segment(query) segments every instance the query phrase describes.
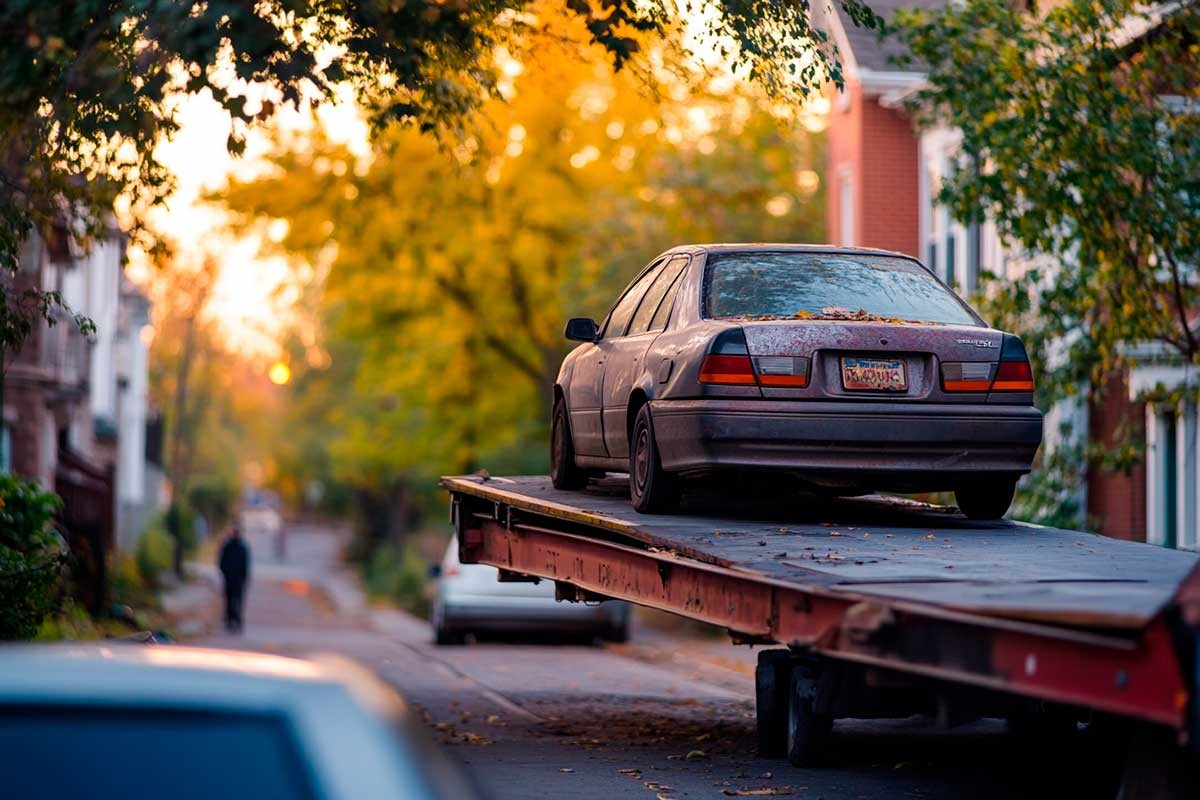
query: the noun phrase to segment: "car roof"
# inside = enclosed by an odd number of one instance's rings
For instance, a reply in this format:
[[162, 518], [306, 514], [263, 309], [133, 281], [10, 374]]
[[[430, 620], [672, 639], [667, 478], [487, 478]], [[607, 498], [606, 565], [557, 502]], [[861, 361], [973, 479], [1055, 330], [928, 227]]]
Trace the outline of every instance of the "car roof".
[[301, 660], [266, 654], [170, 645], [99, 642], [62, 644], [0, 646], [0, 702], [88, 703], [97, 705], [195, 707], [199, 706], [251, 711], [280, 711], [304, 701], [305, 696], [328, 696], [329, 692], [348, 692], [385, 714], [404, 710], [398, 698], [386, 704], [393, 708], [379, 708], [369, 675], [342, 659]]
[[707, 244], [691, 244], [681, 245], [667, 252], [710, 253], [755, 252], [800, 252], [853, 255], [890, 256], [918, 262], [915, 257], [900, 252], [871, 248], [841, 246], [822, 244], [788, 243], [709, 243]]

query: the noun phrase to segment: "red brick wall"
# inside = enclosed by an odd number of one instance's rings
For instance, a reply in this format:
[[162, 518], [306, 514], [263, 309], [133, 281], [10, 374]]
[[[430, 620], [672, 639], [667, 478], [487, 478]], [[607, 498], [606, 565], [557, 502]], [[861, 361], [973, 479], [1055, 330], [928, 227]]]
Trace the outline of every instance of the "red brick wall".
[[863, 104], [862, 160], [863, 168], [863, 187], [859, 194], [860, 245], [898, 251], [915, 256], [920, 256], [918, 207], [919, 201], [918, 142], [911, 123], [902, 113], [880, 106], [877, 101], [868, 99]]
[[917, 138], [910, 121], [903, 114], [880, 105], [877, 98], [864, 97], [860, 85], [851, 81], [847, 86], [850, 100], [848, 111], [838, 111], [838, 97], [831, 96], [832, 107], [827, 132], [826, 194], [827, 198], [827, 236], [830, 242], [838, 243], [841, 229], [840, 208], [840, 186], [843, 169], [848, 167], [852, 173], [855, 196], [855, 245], [884, 248], [919, 256], [919, 175]]
[[827, 160], [825, 174], [826, 197], [827, 201], [826, 234], [829, 243], [842, 244], [840, 237], [841, 225], [840, 205], [841, 175], [844, 168], [852, 170], [856, 196], [861, 195], [860, 181], [861, 171], [860, 155], [861, 149], [861, 89], [857, 83], [848, 81], [845, 90], [850, 99], [846, 111], [839, 110], [839, 105], [846, 101], [839, 97], [836, 89], [831, 89], [828, 95], [831, 107], [826, 133], [827, 147]]
[[[1143, 460], [1127, 474], [1095, 467], [1089, 470], [1087, 486], [1088, 514], [1097, 520], [1099, 531], [1115, 538], [1139, 541], [1146, 541], [1146, 472]], [[1144, 404], [1129, 401], [1124, 373], [1109, 378], [1100, 397], [1092, 403], [1089, 412], [1090, 437], [1093, 442], [1107, 445], [1116, 441], [1118, 428], [1123, 423], [1130, 434], [1144, 441], [1145, 431]]]

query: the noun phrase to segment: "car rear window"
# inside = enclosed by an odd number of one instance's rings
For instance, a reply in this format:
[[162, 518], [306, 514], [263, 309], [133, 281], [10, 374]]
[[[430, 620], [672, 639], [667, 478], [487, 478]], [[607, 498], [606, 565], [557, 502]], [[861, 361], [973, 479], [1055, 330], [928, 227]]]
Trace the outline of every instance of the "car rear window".
[[250, 798], [257, 800], [307, 800], [316, 796], [287, 722], [271, 715], [182, 711], [0, 706], [0, 772], [4, 782], [3, 795], [29, 800], [76, 798], [103, 800]]
[[980, 324], [961, 301], [916, 262], [896, 257], [826, 253], [782, 252], [718, 253], [707, 258], [704, 305], [708, 318], [750, 317], [888, 320], [969, 325]]

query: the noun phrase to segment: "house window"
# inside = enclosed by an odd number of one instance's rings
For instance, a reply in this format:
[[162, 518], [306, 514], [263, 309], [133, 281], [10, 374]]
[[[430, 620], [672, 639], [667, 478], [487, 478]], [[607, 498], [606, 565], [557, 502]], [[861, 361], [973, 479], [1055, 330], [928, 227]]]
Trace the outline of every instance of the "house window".
[[12, 466], [12, 440], [11, 429], [6, 423], [5, 425], [0, 426], [0, 474], [6, 474], [11, 472]]
[[1197, 493], [1200, 488], [1197, 457], [1200, 440], [1196, 404], [1186, 403], [1178, 407], [1147, 406], [1147, 451], [1146, 455], [1147, 505], [1147, 540], [1152, 543], [1174, 548], [1195, 549], [1200, 546], [1197, 529], [1200, 525], [1197, 504]]
[[853, 186], [853, 176], [849, 167], [843, 167], [839, 175], [839, 186], [838, 190], [839, 202], [839, 244], [843, 246], [855, 246], [855, 202]]
[[956, 239], [952, 230], [947, 233], [946, 239], [945, 262], [945, 280], [948, 285], [952, 287], [956, 286], [957, 279], [956, 270], [956, 256], [957, 252], [956, 243]]
[[967, 294], [974, 294], [979, 289], [979, 280], [981, 253], [981, 245], [980, 228], [978, 222], [969, 222], [967, 229], [966, 265], [965, 290]]

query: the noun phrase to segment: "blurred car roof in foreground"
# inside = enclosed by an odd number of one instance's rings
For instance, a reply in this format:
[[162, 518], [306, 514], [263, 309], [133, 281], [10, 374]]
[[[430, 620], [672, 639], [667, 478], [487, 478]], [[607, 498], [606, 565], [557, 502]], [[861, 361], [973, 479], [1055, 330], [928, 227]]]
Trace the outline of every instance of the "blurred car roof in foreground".
[[476, 796], [466, 779], [443, 758], [400, 696], [366, 670], [343, 658], [319, 656], [308, 661], [254, 653], [168, 646], [95, 643], [62, 645], [21, 645], [0, 647], [0, 774], [6, 775], [4, 797], [16, 799], [84, 796], [98, 800], [162, 797], [272, 800], [276, 798], [452, 798]]

